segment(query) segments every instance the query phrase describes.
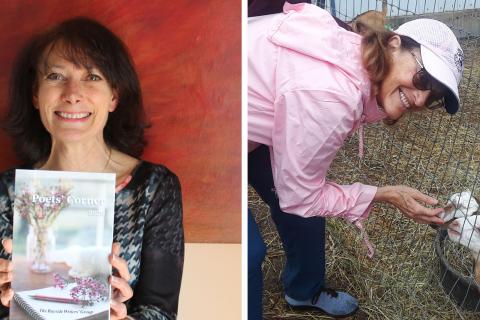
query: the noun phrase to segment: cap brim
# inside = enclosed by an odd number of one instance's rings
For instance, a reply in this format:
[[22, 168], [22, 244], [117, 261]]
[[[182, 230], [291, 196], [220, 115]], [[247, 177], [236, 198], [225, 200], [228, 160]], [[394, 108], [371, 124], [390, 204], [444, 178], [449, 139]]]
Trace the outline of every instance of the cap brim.
[[454, 114], [459, 110], [459, 101], [455, 94], [449, 90], [449, 91], [445, 96], [445, 108], [447, 112], [448, 113], [453, 115]]
[[460, 102], [457, 82], [455, 76], [446, 63], [431, 50], [427, 47], [421, 44], [421, 53], [422, 59], [424, 66], [428, 73], [441, 83], [446, 86], [449, 92], [445, 96], [445, 105], [446, 111], [450, 114], [454, 114], [458, 111]]

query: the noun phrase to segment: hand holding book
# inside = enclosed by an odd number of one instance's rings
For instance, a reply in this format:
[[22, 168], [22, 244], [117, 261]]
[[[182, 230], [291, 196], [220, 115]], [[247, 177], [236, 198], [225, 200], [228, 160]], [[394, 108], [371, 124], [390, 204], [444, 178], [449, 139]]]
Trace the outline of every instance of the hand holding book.
[[[133, 291], [129, 285], [128, 282], [130, 275], [126, 261], [119, 256], [121, 249], [119, 243], [114, 243], [112, 246], [112, 253], [109, 258], [109, 260], [113, 268], [117, 270], [119, 276], [111, 276], [110, 280], [113, 290], [111, 305], [111, 320], [124, 319], [127, 315], [127, 311], [124, 302], [131, 298], [133, 295]], [[13, 297], [14, 293], [10, 286], [12, 275], [12, 264], [10, 260], [0, 259], [0, 297], [1, 303], [8, 308]], [[2, 242], [4, 249], [7, 253], [11, 254], [12, 248], [12, 239], [4, 239]]]
[[[9, 308], [10, 302], [13, 297], [14, 292], [11, 288], [12, 272], [12, 262], [8, 260], [4, 259], [0, 259], [0, 297], [1, 303], [5, 306]], [[12, 239], [3, 239], [2, 244], [5, 251], [10, 255], [12, 251]]]
[[[110, 319], [114, 320], [127, 318], [127, 310], [124, 302], [130, 299], [133, 295], [133, 291], [128, 283], [130, 276], [127, 263], [123, 258], [119, 257], [121, 250], [119, 243], [115, 242], [112, 246], [112, 253], [109, 257], [109, 261], [114, 269], [117, 270], [118, 276], [111, 276], [110, 281], [113, 291], [111, 303], [111, 315]], [[0, 259], [0, 295], [1, 303], [8, 308], [13, 297], [14, 293], [10, 286], [12, 274], [12, 264], [10, 260]], [[4, 248], [7, 253], [11, 254], [12, 248], [12, 239], [4, 239], [2, 242]]]
[[[111, 304], [111, 311], [110, 315], [112, 320], [119, 319], [127, 319], [127, 310], [124, 302], [130, 299], [133, 295], [133, 291], [127, 282], [130, 280], [130, 274], [128, 270], [128, 266], [125, 260], [119, 257], [121, 250], [120, 243], [113, 243], [112, 248], [112, 253], [109, 257], [109, 261], [113, 268], [117, 270], [117, 276], [112, 275], [109, 280], [113, 290]], [[120, 192], [131, 180], [133, 176], [128, 175], [117, 184], [115, 188], [116, 193]]]
[[[128, 270], [128, 266], [125, 260], [119, 257], [121, 250], [120, 244], [116, 242], [112, 246], [112, 253], [109, 257], [109, 261], [113, 268], [117, 270], [117, 276], [112, 275], [109, 280], [113, 290], [111, 304], [111, 311], [110, 315], [112, 320], [119, 319], [127, 319], [127, 310], [124, 302], [130, 299], [133, 295], [133, 291], [127, 282], [130, 280], [130, 274]], [[120, 192], [131, 180], [133, 176], [129, 175], [122, 179], [120, 179], [120, 183], [117, 184], [115, 190], [116, 193]]]
[[109, 257], [109, 260], [114, 270], [118, 271], [116, 276], [114, 275], [110, 276], [110, 283], [112, 287], [112, 298], [110, 306], [111, 308], [111, 320], [124, 319], [127, 317], [127, 309], [124, 302], [130, 299], [133, 295], [133, 291], [128, 282], [130, 279], [127, 262], [119, 256], [121, 251], [120, 244], [116, 242], [112, 246], [112, 253]]

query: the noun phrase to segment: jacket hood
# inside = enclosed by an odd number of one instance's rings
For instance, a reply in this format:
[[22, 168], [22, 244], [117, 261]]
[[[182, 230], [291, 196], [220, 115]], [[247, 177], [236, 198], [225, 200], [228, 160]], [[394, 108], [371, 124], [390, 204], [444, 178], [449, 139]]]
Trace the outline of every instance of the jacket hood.
[[[280, 16], [271, 29], [268, 36], [269, 40], [278, 46], [292, 50], [319, 60], [334, 64], [343, 72], [360, 88], [369, 91], [364, 93], [370, 96], [370, 82], [366, 73], [362, 65], [361, 56], [361, 36], [353, 32], [346, 30], [338, 25], [332, 16], [326, 11], [314, 5], [303, 3], [295, 4], [291, 4], [287, 2], [284, 6], [284, 14]], [[355, 47], [359, 50], [345, 50], [345, 43], [350, 43], [349, 47]], [[342, 61], [340, 66], [337, 61]]]
[[361, 52], [361, 46], [362, 36], [340, 27], [330, 13], [317, 6], [305, 3], [291, 4], [287, 2], [284, 6], [284, 11], [274, 23], [268, 34], [268, 39], [276, 45], [325, 62], [335, 65], [338, 70], [351, 80], [356, 87], [361, 91], [364, 109], [365, 122], [374, 122], [378, 121], [386, 116], [384, 112], [378, 109], [375, 98], [371, 96], [371, 82], [366, 71], [363, 66]]

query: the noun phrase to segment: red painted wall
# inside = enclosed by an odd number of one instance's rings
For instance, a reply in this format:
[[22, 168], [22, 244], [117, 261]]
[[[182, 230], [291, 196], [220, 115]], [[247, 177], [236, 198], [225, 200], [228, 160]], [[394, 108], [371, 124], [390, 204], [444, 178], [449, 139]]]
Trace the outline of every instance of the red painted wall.
[[[126, 1], [44, 0], [18, 1], [0, 0], [0, 109], [0, 113], [5, 114], [10, 68], [13, 60], [20, 47], [32, 33], [40, 31], [70, 17], [85, 16], [93, 18], [104, 24], [121, 37], [129, 48], [141, 80], [146, 110], [153, 126], [147, 134], [149, 144], [144, 155], [147, 160], [165, 164], [178, 175], [182, 184], [186, 238], [187, 242], [240, 242], [241, 234], [241, 22], [241, 0], [225, 1], [220, 0], [198, 1], [179, 0], [175, 1]], [[6, 134], [2, 132], [0, 136], [1, 153], [0, 162], [1, 171], [18, 164]]]

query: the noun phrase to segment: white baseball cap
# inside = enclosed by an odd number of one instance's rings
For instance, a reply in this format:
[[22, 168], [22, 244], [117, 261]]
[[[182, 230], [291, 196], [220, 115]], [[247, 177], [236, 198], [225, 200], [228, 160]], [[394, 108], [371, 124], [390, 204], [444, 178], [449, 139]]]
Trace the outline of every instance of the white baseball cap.
[[463, 72], [464, 55], [456, 37], [449, 27], [443, 23], [439, 21], [431, 19], [416, 19], [405, 23], [398, 27], [394, 32], [400, 35], [408, 36], [420, 44], [421, 55], [424, 67], [431, 76], [447, 87], [449, 91], [444, 97], [446, 110], [449, 114], [453, 114], [458, 111], [460, 102], [458, 88]]

